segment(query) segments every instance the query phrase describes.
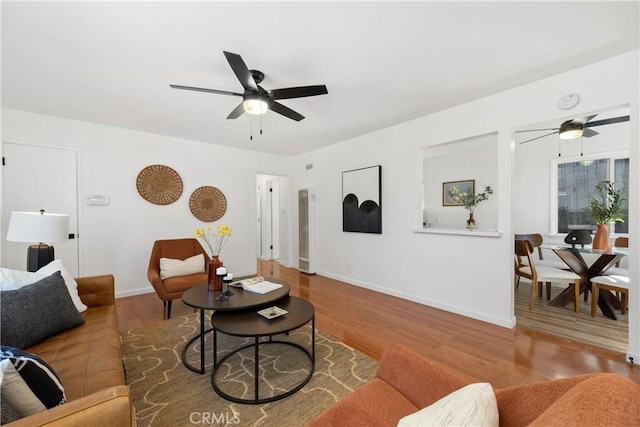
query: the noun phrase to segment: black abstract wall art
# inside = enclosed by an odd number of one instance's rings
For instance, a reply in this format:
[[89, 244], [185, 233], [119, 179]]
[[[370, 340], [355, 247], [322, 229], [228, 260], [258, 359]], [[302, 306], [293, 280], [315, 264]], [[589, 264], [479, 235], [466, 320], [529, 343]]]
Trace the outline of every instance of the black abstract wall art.
[[348, 232], [358, 232], [382, 234], [381, 201], [381, 165], [342, 172], [342, 185], [343, 227], [343, 231]]

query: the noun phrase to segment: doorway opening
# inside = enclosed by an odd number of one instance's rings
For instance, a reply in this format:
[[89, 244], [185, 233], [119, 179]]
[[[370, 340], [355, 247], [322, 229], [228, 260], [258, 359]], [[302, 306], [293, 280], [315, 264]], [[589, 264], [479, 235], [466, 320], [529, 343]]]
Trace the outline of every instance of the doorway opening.
[[287, 241], [281, 237], [286, 228], [283, 224], [283, 215], [285, 214], [286, 178], [281, 176], [265, 174], [256, 174], [256, 243], [258, 260], [280, 260], [284, 254], [283, 249], [283, 245]]

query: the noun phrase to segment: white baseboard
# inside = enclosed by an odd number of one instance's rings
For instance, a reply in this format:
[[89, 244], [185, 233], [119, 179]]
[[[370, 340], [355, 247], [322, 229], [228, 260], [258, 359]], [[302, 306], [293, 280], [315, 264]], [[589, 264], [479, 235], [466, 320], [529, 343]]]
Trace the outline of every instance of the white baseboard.
[[347, 283], [382, 293], [443, 310], [449, 312], [500, 326], [506, 328], [513, 329], [516, 324], [516, 320], [515, 316], [510, 319], [505, 319], [487, 315], [455, 306], [424, 298], [405, 292], [400, 292], [396, 290], [379, 286], [323, 271], [317, 271], [317, 274]]
[[626, 360], [630, 363], [637, 365], [640, 365], [640, 354], [636, 353], [627, 352], [626, 355]]

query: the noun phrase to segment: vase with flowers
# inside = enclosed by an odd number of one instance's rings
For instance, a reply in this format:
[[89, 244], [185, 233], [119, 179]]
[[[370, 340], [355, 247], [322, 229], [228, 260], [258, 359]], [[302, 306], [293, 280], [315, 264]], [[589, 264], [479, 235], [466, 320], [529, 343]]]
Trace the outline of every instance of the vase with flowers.
[[222, 283], [221, 278], [216, 275], [216, 270], [224, 265], [219, 258], [221, 252], [228, 240], [232, 235], [232, 229], [225, 225], [217, 225], [214, 231], [211, 226], [197, 228], [194, 230], [197, 237], [202, 238], [211, 253], [211, 258], [208, 267], [208, 281], [210, 290], [221, 291], [222, 287]]
[[612, 248], [609, 236], [609, 225], [616, 222], [623, 222], [626, 215], [625, 204], [626, 200], [623, 196], [623, 188], [616, 188], [616, 183], [609, 181], [600, 181], [595, 188], [598, 197], [591, 197], [590, 206], [584, 209], [586, 215], [595, 221], [597, 229], [592, 245], [593, 249], [605, 252], [609, 252]]
[[464, 192], [460, 192], [458, 188], [454, 186], [449, 190], [449, 194], [454, 201], [465, 207], [469, 212], [469, 217], [466, 222], [467, 229], [475, 229], [476, 223], [474, 217], [474, 211], [481, 202], [487, 200], [493, 192], [490, 186], [487, 185], [482, 193], [475, 195], [471, 193]]

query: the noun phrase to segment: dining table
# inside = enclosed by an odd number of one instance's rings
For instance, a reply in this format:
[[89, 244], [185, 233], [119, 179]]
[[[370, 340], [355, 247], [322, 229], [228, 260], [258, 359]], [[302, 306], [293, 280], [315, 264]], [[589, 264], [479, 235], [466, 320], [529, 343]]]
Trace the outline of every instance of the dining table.
[[[594, 249], [589, 245], [582, 246], [576, 245], [572, 246], [560, 245], [543, 245], [542, 248], [552, 250], [571, 270], [580, 276], [580, 295], [591, 290], [591, 278], [602, 275], [625, 256], [628, 256], [628, 248], [612, 248], [611, 250], [605, 251]], [[621, 302], [610, 290], [601, 290], [599, 296], [598, 305], [603, 314], [612, 319], [617, 320], [615, 310], [619, 310]], [[573, 301], [574, 295], [573, 286], [568, 286], [548, 304], [555, 306], [564, 306]], [[593, 255], [597, 256], [594, 261], [590, 264], [584, 259], [583, 255]]]

